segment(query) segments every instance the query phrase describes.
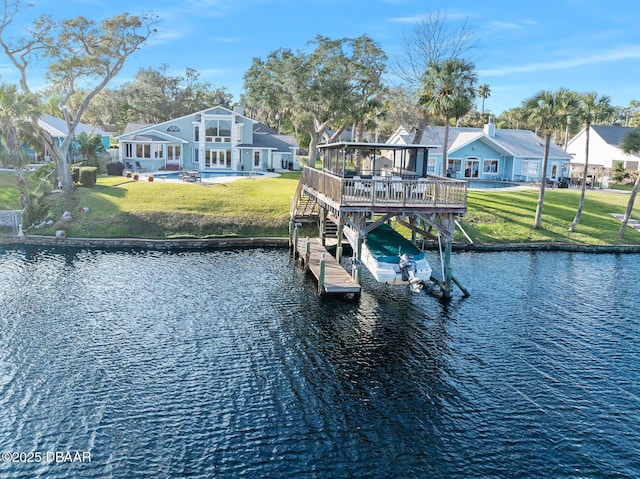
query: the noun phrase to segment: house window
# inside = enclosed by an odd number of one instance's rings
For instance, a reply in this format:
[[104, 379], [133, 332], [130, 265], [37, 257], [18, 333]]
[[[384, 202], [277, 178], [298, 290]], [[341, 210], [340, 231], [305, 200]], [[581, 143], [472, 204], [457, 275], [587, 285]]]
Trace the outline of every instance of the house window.
[[171, 133], [180, 133], [181, 131], [180, 127], [176, 125], [171, 125], [166, 128], [166, 132]]
[[436, 163], [436, 158], [434, 157], [428, 157], [427, 162], [427, 172], [430, 173], [435, 173]]
[[153, 144], [152, 147], [153, 154], [153, 158], [160, 159], [164, 158], [164, 145], [162, 144]]
[[461, 169], [461, 159], [457, 159], [447, 158], [447, 170], [456, 174], [460, 173]]
[[227, 143], [231, 141], [231, 122], [226, 120], [210, 120], [206, 122], [205, 137], [205, 141], [215, 143]]
[[195, 142], [199, 142], [199, 125], [194, 125], [194, 140]]
[[128, 158], [133, 158], [134, 156], [133, 144], [131, 143], [126, 143], [125, 146], [125, 157]]
[[193, 151], [193, 161], [194, 163], [198, 163], [199, 161], [199, 150], [198, 148], [194, 148]]
[[254, 151], [254, 158], [253, 167], [256, 168], [260, 168], [261, 162], [261, 152], [259, 151]]
[[144, 159], [148, 159], [151, 158], [151, 145], [149, 144], [137, 144], [136, 147], [136, 158]]
[[493, 174], [497, 174], [498, 170], [498, 160], [484, 160], [483, 163], [483, 173]]

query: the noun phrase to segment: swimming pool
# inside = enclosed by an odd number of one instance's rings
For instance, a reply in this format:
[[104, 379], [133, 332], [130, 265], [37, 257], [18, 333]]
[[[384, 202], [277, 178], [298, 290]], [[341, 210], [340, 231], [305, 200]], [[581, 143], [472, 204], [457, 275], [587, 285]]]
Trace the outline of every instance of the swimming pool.
[[[222, 171], [204, 171], [200, 172], [201, 178], [203, 179], [207, 179], [223, 177], [260, 176], [264, 174], [260, 172], [250, 172], [228, 171]], [[173, 179], [178, 180], [180, 177], [180, 171], [171, 171], [169, 172], [158, 172], [154, 173], [154, 177], [165, 179]]]
[[473, 189], [484, 189], [505, 188], [519, 186], [523, 185], [520, 183], [504, 181], [480, 180], [469, 180], [468, 183], [468, 188]]

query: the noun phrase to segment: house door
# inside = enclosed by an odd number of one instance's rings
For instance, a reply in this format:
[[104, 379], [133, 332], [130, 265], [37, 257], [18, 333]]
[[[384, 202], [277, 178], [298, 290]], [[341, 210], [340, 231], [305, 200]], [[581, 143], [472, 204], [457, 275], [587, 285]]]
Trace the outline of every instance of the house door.
[[550, 178], [548, 179], [554, 180], [558, 180], [560, 175], [558, 174], [561, 172], [560, 163], [558, 162], [552, 162], [551, 165], [551, 169]]
[[170, 143], [167, 147], [167, 165], [179, 165], [181, 158], [181, 145], [177, 144], [171, 145]]
[[478, 178], [479, 174], [479, 158], [470, 158], [465, 160], [465, 171], [464, 178]]

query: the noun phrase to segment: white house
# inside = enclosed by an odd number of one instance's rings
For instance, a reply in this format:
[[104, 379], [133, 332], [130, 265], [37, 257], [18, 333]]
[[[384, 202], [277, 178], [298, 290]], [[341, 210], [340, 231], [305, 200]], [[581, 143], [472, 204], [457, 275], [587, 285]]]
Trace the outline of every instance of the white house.
[[[631, 127], [596, 125], [592, 125], [590, 130], [589, 139], [589, 165], [595, 167], [599, 166], [606, 169], [611, 169], [617, 163], [622, 163], [625, 169], [633, 170], [637, 170], [640, 160], [639, 156], [626, 154], [621, 150], [620, 146], [624, 138], [636, 128]], [[571, 161], [572, 166], [582, 166], [585, 162], [585, 139], [586, 133], [584, 127], [577, 135], [568, 142], [567, 151], [574, 157]]]

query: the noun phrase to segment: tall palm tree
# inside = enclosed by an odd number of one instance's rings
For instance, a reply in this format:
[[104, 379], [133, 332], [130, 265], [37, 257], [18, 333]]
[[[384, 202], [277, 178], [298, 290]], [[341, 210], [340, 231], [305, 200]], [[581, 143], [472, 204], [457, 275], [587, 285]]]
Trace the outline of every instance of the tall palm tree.
[[485, 100], [489, 97], [491, 93], [490, 88], [488, 84], [483, 84], [478, 87], [478, 91], [477, 94], [482, 100], [481, 114], [484, 119], [485, 105]]
[[523, 114], [524, 118], [534, 124], [536, 129], [544, 133], [545, 142], [541, 172], [541, 176], [539, 196], [533, 228], [539, 229], [541, 226], [541, 220], [544, 203], [548, 158], [552, 134], [554, 130], [562, 126], [567, 115], [565, 115], [567, 106], [564, 101], [565, 89], [561, 89], [555, 92], [547, 91], [540, 91], [533, 97], [527, 100], [523, 104]]
[[[635, 199], [640, 188], [640, 170], [636, 172], [636, 178], [627, 206], [619, 233], [619, 238], [623, 237], [634, 206]], [[632, 153], [636, 153], [640, 152], [640, 126], [627, 135], [622, 141], [621, 146], [622, 151], [629, 154]]]
[[584, 205], [586, 185], [588, 176], [589, 154], [589, 145], [590, 129], [593, 122], [599, 122], [608, 118], [612, 115], [614, 110], [609, 96], [600, 96], [595, 92], [591, 92], [580, 95], [577, 111], [577, 116], [585, 125], [585, 159], [580, 198], [575, 217], [569, 229], [570, 232], [574, 232], [579, 223]]
[[38, 135], [38, 128], [31, 119], [38, 116], [38, 100], [30, 94], [18, 92], [15, 85], [9, 85], [2, 83], [0, 87], [0, 135], [3, 145], [0, 153], [4, 162], [13, 164], [17, 179], [21, 205], [25, 212], [27, 207], [27, 194], [23, 168], [29, 163], [29, 157], [24, 148], [25, 144], [36, 144]]
[[422, 87], [419, 104], [424, 106], [429, 113], [443, 116], [445, 121], [444, 128], [443, 151], [441, 172], [443, 175], [447, 168], [447, 154], [450, 119], [461, 117], [469, 111], [475, 98], [475, 84], [477, 80], [474, 63], [461, 59], [453, 57], [441, 62], [430, 62], [429, 66], [422, 79]]

